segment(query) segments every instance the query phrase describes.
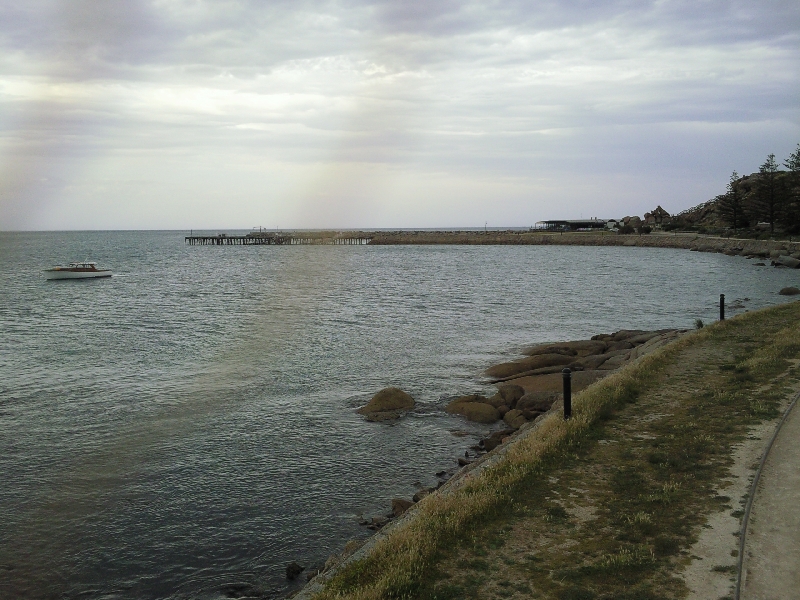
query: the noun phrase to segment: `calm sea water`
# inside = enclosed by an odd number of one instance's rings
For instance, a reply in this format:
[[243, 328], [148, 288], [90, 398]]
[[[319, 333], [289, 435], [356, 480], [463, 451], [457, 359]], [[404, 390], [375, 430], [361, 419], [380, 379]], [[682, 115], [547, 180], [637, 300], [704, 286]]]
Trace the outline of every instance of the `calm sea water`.
[[[411, 497], [418, 484], [435, 485], [435, 472], [450, 468], [482, 430], [442, 411], [451, 396], [489, 390], [479, 376], [484, 367], [514, 355], [515, 348], [532, 342], [585, 337], [622, 328], [692, 327], [695, 319], [715, 320], [719, 293], [749, 309], [783, 301], [776, 291], [787, 285], [800, 286], [800, 272], [759, 267], [742, 258], [664, 249], [478, 246], [406, 247], [187, 247], [180, 232], [0, 233], [0, 597], [219, 598], [236, 589], [270, 598], [286, 592], [285, 563], [318, 564], [348, 539], [365, 535], [358, 518], [387, 512], [391, 497]], [[353, 411], [388, 384], [404, 388], [418, 400], [417, 410], [396, 424], [367, 423]], [[113, 279], [45, 282], [40, 269], [86, 258], [115, 270]]]

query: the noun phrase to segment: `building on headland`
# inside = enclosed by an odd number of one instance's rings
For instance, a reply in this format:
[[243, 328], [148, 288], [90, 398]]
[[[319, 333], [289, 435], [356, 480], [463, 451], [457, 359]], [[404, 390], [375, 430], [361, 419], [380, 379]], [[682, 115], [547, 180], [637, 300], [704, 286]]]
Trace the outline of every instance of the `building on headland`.
[[601, 219], [593, 218], [589, 219], [569, 220], [549, 220], [537, 222], [534, 229], [553, 231], [591, 231], [606, 228], [606, 221]]

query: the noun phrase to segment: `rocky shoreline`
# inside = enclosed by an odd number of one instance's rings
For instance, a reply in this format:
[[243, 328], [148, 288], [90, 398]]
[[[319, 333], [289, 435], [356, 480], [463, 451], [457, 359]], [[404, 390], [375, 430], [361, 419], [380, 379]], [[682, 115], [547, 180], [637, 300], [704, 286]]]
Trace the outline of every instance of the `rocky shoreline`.
[[[288, 597], [299, 599], [312, 597], [341, 566], [361, 555], [388, 531], [406, 518], [407, 511], [429, 494], [444, 493], [457, 486], [473, 470], [494, 462], [502, 456], [509, 441], [533, 428], [549, 413], [563, 410], [562, 385], [564, 367], [572, 370], [572, 392], [577, 392], [678, 338], [687, 330], [668, 329], [655, 331], [635, 330], [621, 330], [611, 334], [594, 335], [591, 339], [534, 345], [523, 350], [523, 358], [489, 367], [484, 373], [497, 387], [498, 392], [490, 397], [479, 395], [456, 396], [446, 405], [446, 412], [489, 426], [485, 436], [454, 461], [458, 466], [436, 473], [438, 484], [434, 487], [421, 487], [412, 499], [398, 498], [391, 499], [391, 511], [361, 521], [361, 525], [377, 533], [373, 537], [349, 541], [341, 554], [333, 554], [324, 564], [307, 569], [294, 562], [287, 566], [287, 579], [295, 579], [304, 574], [308, 584]], [[368, 420], [378, 422], [402, 418], [414, 405], [413, 397], [397, 388], [387, 388], [378, 392], [369, 403], [356, 411]], [[502, 429], [490, 430], [502, 421]]]
[[650, 247], [686, 249], [694, 251], [722, 253], [730, 255], [775, 259], [781, 256], [788, 256], [800, 260], [800, 242], [781, 240], [764, 240], [716, 237], [692, 233], [667, 233], [657, 232], [641, 235], [636, 234], [622, 235], [611, 232], [572, 232], [562, 233], [508, 230], [504, 231], [415, 231], [373, 232], [370, 244], [375, 245], [431, 244], [478, 245], [552, 245]]

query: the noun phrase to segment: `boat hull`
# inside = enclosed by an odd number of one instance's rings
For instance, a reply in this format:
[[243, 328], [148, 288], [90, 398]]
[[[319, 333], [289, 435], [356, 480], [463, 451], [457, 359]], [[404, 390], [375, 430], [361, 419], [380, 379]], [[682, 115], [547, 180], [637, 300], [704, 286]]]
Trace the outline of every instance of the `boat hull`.
[[76, 279], [99, 278], [106, 277], [111, 277], [112, 273], [110, 270], [82, 271], [71, 271], [63, 269], [59, 270], [45, 270], [44, 273], [47, 280]]

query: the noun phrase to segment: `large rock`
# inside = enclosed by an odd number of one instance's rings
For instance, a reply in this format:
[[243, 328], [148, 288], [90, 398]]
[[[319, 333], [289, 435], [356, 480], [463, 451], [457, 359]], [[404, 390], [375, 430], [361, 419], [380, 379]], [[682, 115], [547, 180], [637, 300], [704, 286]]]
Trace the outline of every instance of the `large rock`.
[[612, 352], [620, 350], [631, 349], [635, 346], [630, 340], [622, 340], [624, 341], [613, 342], [609, 343], [608, 348], [607, 346], [606, 352]]
[[500, 419], [500, 413], [494, 406], [481, 402], [463, 402], [453, 401], [446, 408], [446, 412], [463, 416], [471, 421], [481, 423], [494, 423]]
[[[527, 393], [536, 391], [559, 392], [563, 392], [563, 378], [561, 373], [555, 374], [526, 377], [513, 380], [519, 385], [523, 387]], [[584, 388], [598, 380], [608, 375], [609, 371], [588, 370], [586, 371], [578, 371], [572, 373], [572, 391], [574, 393]]]
[[583, 340], [564, 342], [538, 346], [526, 349], [523, 353], [532, 356], [547, 354], [560, 354], [568, 356], [575, 356], [582, 357], [594, 354], [603, 353], [606, 349], [606, 343], [602, 340]]
[[776, 263], [783, 265], [790, 268], [800, 268], [800, 260], [793, 258], [789, 256], [780, 256], [775, 259]]
[[505, 402], [503, 403], [512, 408], [514, 408], [516, 403], [525, 393], [524, 389], [520, 386], [515, 384], [498, 385], [498, 392]]
[[599, 355], [594, 355], [586, 357], [576, 361], [575, 365], [579, 365], [585, 369], [597, 369], [607, 360], [612, 356], [609, 354], [601, 354]]
[[521, 410], [514, 409], [507, 412], [503, 419], [508, 426], [513, 429], [518, 429], [527, 422], [527, 421]]
[[411, 396], [398, 388], [390, 387], [377, 392], [367, 405], [357, 410], [356, 412], [365, 416], [370, 420], [378, 421], [397, 418], [405, 412], [414, 408], [415, 402]]
[[644, 333], [630, 337], [623, 341], [626, 341], [634, 345], [639, 345], [645, 343], [651, 339], [661, 334], [657, 331]]
[[649, 332], [642, 330], [621, 330], [613, 334], [614, 341], [623, 341], [636, 336], [643, 334], [647, 334], [651, 332]]
[[396, 518], [405, 513], [406, 511], [414, 505], [414, 502], [404, 499], [396, 498], [391, 501], [392, 508], [392, 512]]
[[493, 366], [486, 370], [485, 374], [490, 377], [501, 379], [525, 372], [541, 368], [550, 367], [569, 364], [575, 360], [573, 356], [554, 353], [546, 353], [532, 356], [528, 358], [508, 363], [503, 363]]
[[800, 294], [800, 289], [799, 289], [795, 287], [784, 287], [786, 288], [782, 288], [779, 292], [779, 295], [791, 296]]
[[545, 344], [541, 344], [526, 348], [521, 352], [524, 354], [530, 356], [553, 353], [571, 356], [575, 356], [576, 352], [568, 348], [565, 344], [559, 343], [554, 344], [552, 343], [547, 343]]
[[521, 411], [526, 411], [545, 412], [549, 410], [553, 404], [559, 397], [559, 392], [530, 392], [521, 397], [517, 403], [517, 409]]
[[499, 409], [500, 406], [506, 405], [506, 401], [499, 392], [498, 392], [486, 400], [486, 403], [491, 405]]

